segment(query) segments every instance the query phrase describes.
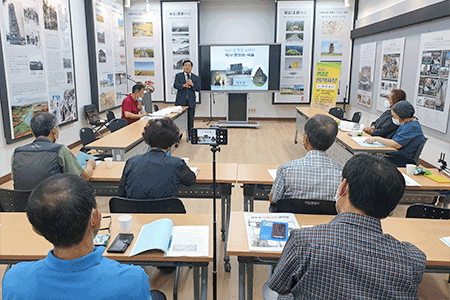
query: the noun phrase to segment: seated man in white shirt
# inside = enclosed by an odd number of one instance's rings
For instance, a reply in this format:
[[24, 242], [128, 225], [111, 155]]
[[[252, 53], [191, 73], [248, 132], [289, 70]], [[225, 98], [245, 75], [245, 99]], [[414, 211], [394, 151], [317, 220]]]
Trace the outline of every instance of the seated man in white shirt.
[[321, 200], [333, 200], [336, 191], [341, 181], [341, 175], [343, 167], [329, 158], [325, 152], [334, 142], [338, 132], [338, 127], [336, 121], [327, 115], [315, 115], [306, 122], [305, 127], [305, 133], [303, 137], [303, 145], [307, 152], [306, 156], [302, 158], [284, 163], [278, 168], [276, 177], [269, 196], [270, 203], [274, 204], [281, 199], [287, 198], [296, 199]]
[[27, 209], [27, 216], [35, 232], [45, 237], [54, 247], [43, 260], [28, 262], [22, 262], [12, 267], [4, 276], [2, 287], [3, 300], [39, 299], [52, 300], [100, 300], [104, 299], [165, 300], [165, 295], [158, 291], [150, 291], [149, 277], [141, 267], [123, 264], [113, 260], [103, 257], [104, 247], [94, 247], [93, 240], [99, 230], [102, 217], [96, 206], [95, 192], [91, 185], [79, 176], [68, 174], [57, 174], [43, 181], [35, 188], [29, 198]]

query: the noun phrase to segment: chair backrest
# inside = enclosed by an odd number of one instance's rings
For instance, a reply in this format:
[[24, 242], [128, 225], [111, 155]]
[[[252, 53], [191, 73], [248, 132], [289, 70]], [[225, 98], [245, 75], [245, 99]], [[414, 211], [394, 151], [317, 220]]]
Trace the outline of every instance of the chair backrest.
[[343, 119], [344, 115], [344, 112], [342, 108], [338, 107], [332, 107], [334, 108], [330, 108], [329, 113], [330, 114], [340, 119]]
[[159, 111], [159, 107], [155, 104], [156, 105], [153, 105], [154, 109], [154, 113], [155, 112]]
[[130, 199], [119, 197], [112, 197], [109, 202], [110, 212], [113, 213], [170, 213], [177, 214], [175, 213], [185, 214], [186, 212], [185, 208], [181, 200], [177, 198], [166, 198], [160, 199], [142, 200], [138, 200]]
[[355, 112], [353, 115], [352, 120], [350, 121], [357, 123], [359, 123], [360, 122], [362, 113], [360, 112]]
[[417, 166], [419, 163], [419, 158], [424, 147], [428, 139], [429, 138], [425, 138], [425, 142], [420, 146], [419, 147], [414, 157], [414, 160]]
[[79, 132], [80, 139], [83, 145], [84, 146], [85, 146], [92, 142], [96, 140], [95, 134], [93, 129], [88, 127], [83, 127], [85, 128], [80, 129], [80, 134]]
[[98, 123], [101, 119], [100, 120], [99, 113], [97, 107], [93, 104], [88, 104], [90, 105], [86, 105], [82, 108], [84, 108], [85, 116], [89, 124], [94, 124]]
[[109, 123], [108, 127], [111, 132], [117, 131], [118, 130], [128, 125], [128, 124], [127, 120], [123, 119], [114, 119]]
[[271, 212], [286, 212], [302, 214], [314, 214], [333, 215], [337, 215], [337, 213], [334, 201], [326, 200], [320, 200], [298, 199], [280, 199], [275, 205], [271, 206]]
[[0, 211], [9, 212], [25, 212], [28, 200], [29, 197], [32, 191], [30, 190], [9, 190], [0, 188]]
[[409, 218], [435, 219], [450, 219], [450, 208], [446, 208], [438, 207], [433, 205], [418, 203], [414, 204], [412, 204], [407, 210], [406, 217]]
[[107, 111], [106, 112], [107, 121], [109, 122], [112, 121], [114, 118], [115, 120], [115, 115], [113, 111], [109, 110]]

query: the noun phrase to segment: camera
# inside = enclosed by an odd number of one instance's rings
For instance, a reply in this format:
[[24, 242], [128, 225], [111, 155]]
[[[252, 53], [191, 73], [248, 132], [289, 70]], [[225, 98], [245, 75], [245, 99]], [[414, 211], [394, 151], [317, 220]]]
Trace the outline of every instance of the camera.
[[191, 128], [191, 144], [208, 145], [227, 145], [228, 139], [228, 133], [226, 128]]

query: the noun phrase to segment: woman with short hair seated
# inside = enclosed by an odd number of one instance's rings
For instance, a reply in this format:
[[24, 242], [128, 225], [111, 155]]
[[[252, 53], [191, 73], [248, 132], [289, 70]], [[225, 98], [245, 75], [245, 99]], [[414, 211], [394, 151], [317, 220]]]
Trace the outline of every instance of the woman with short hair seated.
[[394, 124], [392, 121], [391, 107], [400, 101], [406, 100], [406, 94], [403, 90], [399, 89], [393, 89], [386, 100], [384, 101], [384, 105], [386, 109], [379, 118], [372, 123], [371, 127], [367, 127], [363, 129], [363, 131], [373, 136], [379, 136], [390, 139], [394, 135], [398, 128], [398, 125]]
[[396, 148], [398, 151], [390, 154], [387, 158], [389, 160], [398, 167], [405, 167], [406, 164], [416, 164], [414, 158], [419, 148], [426, 140], [423, 134], [420, 124], [414, 116], [415, 110], [412, 104], [406, 101], [400, 101], [391, 108], [393, 123], [399, 125], [399, 127], [392, 139], [388, 139], [380, 137], [371, 137], [365, 140], [370, 144], [376, 141], [380, 142], [380, 143], [390, 147]]
[[160, 119], [149, 121], [144, 130], [143, 135], [144, 140], [150, 147], [149, 151], [144, 154], [133, 156], [127, 160], [120, 182], [118, 192], [118, 196], [134, 199], [156, 199], [176, 197], [178, 190], [178, 185], [181, 183], [186, 186], [190, 186], [194, 184], [196, 179], [195, 175], [181, 158], [165, 155], [172, 145], [178, 142], [180, 134], [177, 127], [171, 119]]

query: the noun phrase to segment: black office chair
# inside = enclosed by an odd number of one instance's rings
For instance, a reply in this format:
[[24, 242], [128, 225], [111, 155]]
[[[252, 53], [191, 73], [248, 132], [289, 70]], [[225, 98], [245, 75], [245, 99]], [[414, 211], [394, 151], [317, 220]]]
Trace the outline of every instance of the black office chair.
[[360, 112], [355, 112], [352, 117], [351, 122], [358, 123], [360, 122], [362, 113]]
[[116, 131], [128, 125], [128, 124], [127, 120], [123, 119], [114, 119], [109, 123], [108, 127], [111, 132], [111, 133]]
[[110, 213], [156, 213], [185, 214], [186, 212], [185, 208], [181, 200], [177, 198], [169, 198], [146, 200], [142, 200], [130, 199], [119, 197], [114, 197], [109, 200]]
[[[181, 200], [177, 198], [167, 198], [151, 200], [138, 200], [130, 199], [119, 197], [114, 197], [109, 200], [110, 213], [160, 213], [181, 214], [185, 214], [186, 212], [185, 208]], [[177, 296], [179, 277], [180, 268], [178, 265], [175, 270], [175, 277], [173, 295], [173, 299], [176, 300]]]
[[[406, 214], [406, 218], [410, 218], [431, 219], [441, 219], [450, 220], [450, 208], [446, 208], [438, 207], [433, 205], [418, 203], [411, 205], [407, 210]], [[450, 273], [449, 275], [448, 283], [450, 283]]]
[[419, 165], [419, 159], [423, 149], [428, 139], [429, 138], [425, 138], [425, 142], [419, 147], [414, 157], [414, 162], [415, 160], [416, 165]]
[[97, 157], [102, 160], [106, 157], [112, 157], [112, 153], [109, 151], [98, 151], [97, 149], [97, 153], [92, 154], [88, 152], [92, 150], [92, 149], [88, 147], [88, 145], [97, 139], [94, 132], [92, 128], [86, 127], [85, 127], [81, 129], [80, 130], [79, 136], [83, 146], [80, 150], [81, 151], [85, 153], [93, 155]]
[[159, 107], [155, 104], [153, 105], [154, 109], [154, 112], [157, 112], [159, 109]]
[[344, 117], [344, 110], [342, 108], [338, 107], [332, 107], [334, 108], [330, 108], [329, 113], [330, 114], [342, 120]]
[[28, 200], [29, 197], [32, 191], [30, 190], [12, 190], [4, 189], [0, 188], [0, 212], [25, 212]]
[[333, 215], [337, 215], [337, 213], [334, 201], [326, 200], [320, 200], [298, 199], [281, 199], [275, 204], [270, 204], [270, 212], [287, 212], [301, 214], [312, 214]]
[[107, 121], [102, 119], [99, 117], [99, 113], [97, 107], [93, 104], [89, 104], [91, 105], [85, 105], [84, 107], [85, 117], [89, 126], [94, 130], [94, 133], [98, 133], [102, 136], [103, 136], [100, 131], [107, 123]]
[[93, 129], [88, 127], [85, 127], [80, 129], [79, 135], [83, 146], [80, 150], [81, 151], [87, 153], [88, 153], [89, 150], [92, 150], [88, 147], [85, 147], [89, 144], [96, 140], [97, 140]]
[[110, 110], [106, 111], [106, 113], [107, 121], [110, 122], [114, 119], [115, 119], [115, 115], [113, 111]]

